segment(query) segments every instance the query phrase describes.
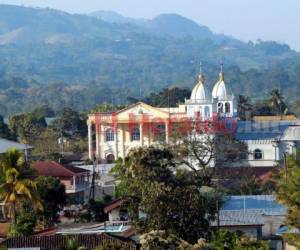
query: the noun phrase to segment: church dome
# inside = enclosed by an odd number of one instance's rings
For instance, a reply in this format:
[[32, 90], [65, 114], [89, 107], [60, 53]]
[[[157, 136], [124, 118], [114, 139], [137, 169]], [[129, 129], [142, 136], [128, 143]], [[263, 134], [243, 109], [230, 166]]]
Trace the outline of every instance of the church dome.
[[224, 79], [224, 74], [222, 70], [221, 69], [221, 73], [220, 73], [218, 82], [214, 85], [212, 93], [212, 97], [215, 98], [217, 98], [221, 100], [224, 100], [232, 98], [232, 93], [229, 87], [227, 86], [226, 85]]
[[198, 78], [198, 82], [193, 89], [191, 95], [191, 100], [209, 100], [210, 98], [210, 93], [207, 88], [204, 82], [205, 82], [204, 78], [202, 74], [200, 74]]

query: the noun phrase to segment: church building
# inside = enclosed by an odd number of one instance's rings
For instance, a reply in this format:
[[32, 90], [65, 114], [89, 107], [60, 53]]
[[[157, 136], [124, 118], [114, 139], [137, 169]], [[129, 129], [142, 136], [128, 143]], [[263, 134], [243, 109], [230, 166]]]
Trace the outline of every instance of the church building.
[[271, 167], [276, 165], [285, 158], [286, 153], [291, 154], [295, 153], [297, 145], [300, 144], [300, 120], [297, 119], [289, 120], [280, 119], [256, 121], [239, 121], [237, 114], [237, 104], [236, 99], [230, 88], [225, 82], [223, 67], [221, 67], [219, 78], [210, 92], [201, 70], [190, 97], [177, 107], [165, 107], [167, 108], [154, 107], [141, 102], [136, 103], [116, 112], [105, 112], [89, 114], [87, 123], [88, 127], [88, 135], [89, 159], [97, 158], [99, 163], [112, 163], [118, 158], [124, 158], [132, 148], [143, 146], [147, 146], [164, 143], [172, 143], [172, 135], [173, 130], [190, 121], [198, 120], [201, 124], [212, 123], [217, 120], [230, 121], [236, 124], [234, 134], [237, 139], [245, 143], [249, 153], [236, 164], [240, 166]]

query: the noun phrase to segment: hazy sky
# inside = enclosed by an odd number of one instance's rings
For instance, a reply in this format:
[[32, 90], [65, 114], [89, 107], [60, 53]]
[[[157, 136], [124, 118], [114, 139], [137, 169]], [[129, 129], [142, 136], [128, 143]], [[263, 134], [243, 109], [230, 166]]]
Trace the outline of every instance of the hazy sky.
[[151, 18], [161, 13], [177, 13], [192, 19], [199, 23], [210, 27], [214, 32], [227, 34], [248, 41], [260, 38], [264, 40], [274, 40], [287, 43], [300, 52], [300, 30], [299, 26], [300, 12], [300, 0], [0, 0], [0, 3], [15, 4], [29, 6], [49, 7], [64, 10], [73, 13], [88, 13], [97, 10], [114, 10], [126, 16], [135, 17]]

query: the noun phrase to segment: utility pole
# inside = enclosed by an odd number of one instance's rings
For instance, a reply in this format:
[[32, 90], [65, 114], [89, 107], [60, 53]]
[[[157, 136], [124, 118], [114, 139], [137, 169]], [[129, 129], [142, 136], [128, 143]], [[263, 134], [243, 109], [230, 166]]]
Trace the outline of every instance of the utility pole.
[[90, 189], [89, 200], [95, 200], [95, 171], [97, 164], [97, 159], [98, 158], [94, 157], [93, 165], [92, 178], [91, 187]]

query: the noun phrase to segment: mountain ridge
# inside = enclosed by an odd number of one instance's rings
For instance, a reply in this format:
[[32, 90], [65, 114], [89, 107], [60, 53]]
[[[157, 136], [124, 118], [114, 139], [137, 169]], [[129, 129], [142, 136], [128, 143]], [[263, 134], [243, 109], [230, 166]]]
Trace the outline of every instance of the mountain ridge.
[[[264, 95], [260, 88], [269, 89], [279, 84], [278, 79], [282, 79], [286, 86], [284, 90], [297, 95], [300, 91], [292, 85], [299, 82], [298, 63], [300, 56], [287, 45], [269, 41], [262, 41], [246, 43], [232, 37], [212, 32], [208, 27], [199, 25], [190, 20], [175, 14], [163, 14], [153, 19], [138, 24], [134, 23], [111, 23], [98, 18], [80, 14], [71, 14], [57, 10], [14, 6], [0, 5], [0, 114], [18, 110], [21, 106], [26, 111], [34, 105], [51, 105], [56, 107], [71, 106], [83, 110], [91, 107], [99, 102], [112, 100], [111, 95], [119, 95], [118, 102], [126, 102], [126, 96], [138, 96], [141, 92], [145, 95], [169, 86], [192, 87], [199, 68], [199, 62], [203, 62], [207, 81], [210, 85], [215, 81], [219, 70], [219, 64], [222, 60], [225, 64], [226, 78], [231, 83], [236, 93]], [[40, 96], [33, 96], [38, 92]], [[283, 66], [288, 65], [289, 69]]]

